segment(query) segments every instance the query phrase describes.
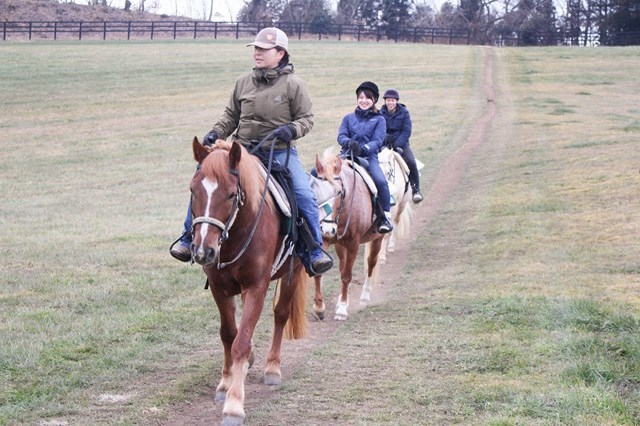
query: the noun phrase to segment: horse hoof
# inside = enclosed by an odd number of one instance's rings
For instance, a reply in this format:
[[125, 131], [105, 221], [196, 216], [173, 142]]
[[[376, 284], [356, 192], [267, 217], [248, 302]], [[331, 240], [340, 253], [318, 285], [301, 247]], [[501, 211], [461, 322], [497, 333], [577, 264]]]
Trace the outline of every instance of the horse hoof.
[[224, 415], [223, 419], [221, 423], [222, 426], [240, 426], [244, 424], [244, 416], [243, 416]]
[[283, 382], [282, 381], [281, 375], [274, 373], [265, 373], [264, 378], [264, 383], [267, 385], [279, 385]]
[[226, 398], [226, 391], [216, 391], [215, 396], [215, 402], [224, 402]]
[[322, 305], [320, 308], [314, 307], [314, 310], [315, 314], [319, 320], [324, 320], [325, 318], [325, 313], [326, 309], [324, 304], [322, 304]]
[[339, 321], [346, 321], [348, 317], [347, 315], [339, 314], [335, 314], [334, 319], [334, 320]]

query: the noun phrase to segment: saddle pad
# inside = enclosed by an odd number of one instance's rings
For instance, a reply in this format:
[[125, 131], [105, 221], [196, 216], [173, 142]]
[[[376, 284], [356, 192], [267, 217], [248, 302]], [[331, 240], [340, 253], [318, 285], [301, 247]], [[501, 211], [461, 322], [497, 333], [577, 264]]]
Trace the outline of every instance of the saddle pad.
[[359, 174], [360, 174], [364, 181], [367, 185], [371, 193], [376, 197], [377, 197], [378, 192], [374, 182], [370, 176], [366, 169], [356, 163], [352, 162], [351, 160], [347, 160], [350, 166]]
[[[269, 179], [267, 185], [270, 192], [276, 203], [286, 218], [291, 218], [292, 215], [290, 204], [285, 192], [282, 188], [280, 184], [274, 179]], [[267, 171], [264, 167], [264, 165], [261, 165], [260, 169], [262, 176], [266, 179], [267, 175]]]

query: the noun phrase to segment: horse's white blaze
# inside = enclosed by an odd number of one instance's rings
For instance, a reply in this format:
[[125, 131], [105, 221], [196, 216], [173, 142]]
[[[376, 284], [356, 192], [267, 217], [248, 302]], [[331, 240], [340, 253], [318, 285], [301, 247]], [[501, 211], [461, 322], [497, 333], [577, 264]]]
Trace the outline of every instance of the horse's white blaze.
[[[205, 190], [207, 195], [207, 199], [205, 211], [203, 214], [204, 217], [210, 217], [211, 206], [213, 195], [215, 191], [218, 187], [218, 182], [207, 178], [202, 179], [202, 185]], [[201, 242], [200, 246], [197, 250], [203, 250], [203, 243], [207, 234], [208, 230], [211, 225], [207, 223], [202, 223], [200, 229]]]

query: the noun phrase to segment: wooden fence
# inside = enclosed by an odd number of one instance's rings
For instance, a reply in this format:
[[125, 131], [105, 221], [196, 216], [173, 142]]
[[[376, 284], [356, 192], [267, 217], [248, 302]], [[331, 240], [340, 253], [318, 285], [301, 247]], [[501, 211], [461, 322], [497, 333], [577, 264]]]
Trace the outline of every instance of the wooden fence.
[[[269, 23], [190, 21], [103, 21], [83, 22], [61, 21], [25, 21], [23, 22], [1, 22], [0, 27], [3, 40], [33, 38], [46, 39], [103, 39], [166, 39], [191, 38], [195, 39], [210, 38], [251, 38], [264, 27], [274, 25]], [[383, 40], [417, 42], [439, 44], [470, 44], [470, 33], [464, 30], [418, 27], [400, 27], [392, 30], [361, 25], [325, 25], [320, 28], [311, 24], [279, 22], [278, 26], [291, 37], [327, 39], [372, 40], [378, 41]]]

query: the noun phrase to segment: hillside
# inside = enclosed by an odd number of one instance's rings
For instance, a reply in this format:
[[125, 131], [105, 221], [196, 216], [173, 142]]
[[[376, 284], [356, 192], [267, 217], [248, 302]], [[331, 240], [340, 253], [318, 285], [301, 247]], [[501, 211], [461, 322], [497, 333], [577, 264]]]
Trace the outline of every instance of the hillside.
[[59, 3], [54, 0], [0, 0], [0, 22], [15, 21], [129, 21], [174, 20], [189, 20], [186, 18], [135, 11], [125, 11], [121, 9], [96, 5], [87, 5], [71, 3]]

